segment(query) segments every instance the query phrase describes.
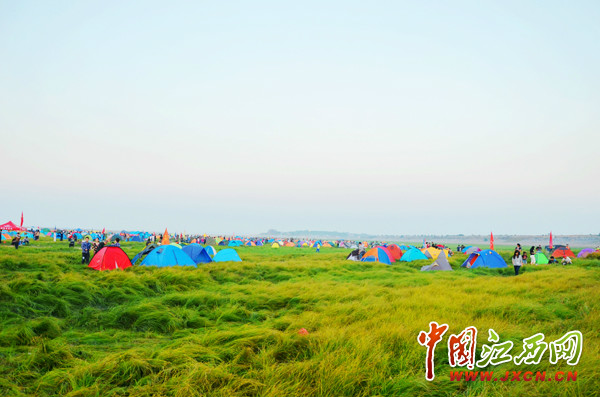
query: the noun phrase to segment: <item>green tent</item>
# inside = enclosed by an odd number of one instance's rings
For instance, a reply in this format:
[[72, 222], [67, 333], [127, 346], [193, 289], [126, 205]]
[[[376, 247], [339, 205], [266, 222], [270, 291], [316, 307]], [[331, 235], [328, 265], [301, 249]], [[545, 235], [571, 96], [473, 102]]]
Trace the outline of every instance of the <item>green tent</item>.
[[548, 258], [541, 252], [537, 252], [535, 255], [536, 264], [548, 264]]

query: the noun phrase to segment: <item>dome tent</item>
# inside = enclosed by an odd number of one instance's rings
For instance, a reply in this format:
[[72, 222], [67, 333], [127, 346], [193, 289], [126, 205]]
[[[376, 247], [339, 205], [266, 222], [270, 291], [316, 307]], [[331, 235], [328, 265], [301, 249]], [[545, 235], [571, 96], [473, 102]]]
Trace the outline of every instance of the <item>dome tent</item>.
[[220, 251], [214, 256], [213, 261], [216, 262], [228, 262], [226, 261], [242, 262], [242, 260], [234, 249], [229, 248]]
[[214, 254], [215, 256], [217, 252], [216, 250], [213, 246], [207, 245], [208, 246], [204, 247], [205, 251], [212, 257], [214, 257]]
[[126, 253], [119, 247], [113, 246], [103, 248], [94, 255], [88, 266], [88, 267], [99, 271], [120, 269], [121, 270], [132, 266], [132, 263]]
[[415, 260], [419, 260], [428, 259], [426, 255], [418, 249], [416, 248], [411, 248], [405, 252], [402, 256], [400, 260], [400, 261], [407, 262], [411, 262]]
[[391, 265], [394, 261], [393, 255], [386, 247], [378, 246], [367, 251], [362, 258], [361, 261], [366, 262], [375, 262], [375, 261], [386, 264]]
[[436, 260], [430, 265], [428, 265], [421, 267], [421, 271], [432, 271], [436, 270], [445, 271], [451, 271], [453, 270], [447, 259], [446, 255], [444, 251], [441, 251], [438, 256]]
[[208, 263], [212, 262], [212, 259], [205, 249], [205, 248], [200, 245], [196, 243], [192, 243], [182, 248], [182, 251], [186, 253], [196, 264], [203, 263]]
[[478, 252], [472, 253], [467, 259], [460, 267], [473, 268], [481, 267], [496, 268], [506, 268], [507, 265], [503, 258], [496, 252], [488, 249]]
[[196, 263], [181, 249], [171, 245], [162, 245], [150, 252], [142, 262], [141, 265], [146, 266], [168, 267], [175, 266], [192, 266], [197, 267]]

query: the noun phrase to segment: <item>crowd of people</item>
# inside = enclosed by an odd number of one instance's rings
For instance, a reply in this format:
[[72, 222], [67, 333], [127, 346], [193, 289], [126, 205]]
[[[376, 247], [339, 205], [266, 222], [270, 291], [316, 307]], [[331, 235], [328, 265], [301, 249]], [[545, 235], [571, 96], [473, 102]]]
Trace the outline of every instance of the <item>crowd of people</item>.
[[[542, 252], [542, 245], [535, 246], [531, 246], [529, 250], [529, 257], [527, 251], [522, 248], [521, 244], [518, 243], [515, 248], [512, 258], [511, 258], [515, 273], [515, 275], [518, 275], [520, 271], [522, 266], [527, 264], [529, 259], [530, 265], [536, 265], [536, 255], [538, 252]], [[573, 263], [570, 257], [566, 255], [564, 255], [561, 262], [562, 265], [569, 265]], [[556, 264], [559, 262], [552, 254], [548, 260], [548, 264]], [[565, 249], [570, 250], [569, 244], [567, 244]]]

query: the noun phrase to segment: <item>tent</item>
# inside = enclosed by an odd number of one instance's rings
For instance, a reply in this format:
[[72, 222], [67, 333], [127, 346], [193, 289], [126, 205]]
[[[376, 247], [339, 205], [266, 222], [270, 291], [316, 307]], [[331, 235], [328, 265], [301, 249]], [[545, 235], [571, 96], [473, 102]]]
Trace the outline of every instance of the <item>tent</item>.
[[566, 256], [568, 257], [575, 258], [575, 254], [568, 248], [564, 247], [565, 248], [558, 248], [553, 251], [552, 255], [556, 258], [561, 258]]
[[364, 255], [364, 251], [360, 252], [359, 249], [355, 249], [348, 255], [346, 259], [349, 260], [356, 261], [360, 261], [363, 255]]
[[212, 246], [208, 245], [204, 247], [206, 252], [212, 257], [214, 257], [214, 254], [215, 256], [217, 252], [216, 249]]
[[227, 240], [223, 240], [219, 242], [218, 245], [221, 246], [226, 246], [228, 242]]
[[123, 250], [120, 247], [110, 246], [103, 248], [94, 255], [88, 266], [93, 269], [101, 271], [108, 270], [123, 269], [133, 266], [129, 258]]
[[256, 246], [256, 244], [252, 241], [248, 241], [248, 242], [244, 244], [247, 246]]
[[131, 261], [132, 264], [135, 264], [139, 258], [140, 258], [145, 255], [149, 254], [152, 250], [156, 248], [158, 246], [155, 244], [151, 244], [147, 246], [134, 257]]
[[263, 246], [263, 244], [262, 240], [260, 240], [256, 242], [256, 246]]
[[130, 238], [130, 241], [135, 242], [142, 242], [145, 240], [139, 235], [135, 235]]
[[467, 259], [460, 267], [473, 268], [481, 267], [496, 268], [506, 268], [507, 265], [503, 258], [496, 252], [492, 250], [487, 249], [479, 252], [472, 253]]
[[453, 270], [448, 261], [446, 255], [444, 251], [441, 251], [441, 252], [438, 256], [435, 262], [434, 262], [430, 265], [428, 265], [421, 267], [421, 271], [432, 271], [436, 270], [445, 271], [451, 271]]
[[535, 256], [536, 264], [540, 265], [543, 264], [547, 264], [549, 263], [548, 259], [545, 254], [541, 252], [537, 252], [534, 256]]
[[197, 267], [196, 264], [183, 250], [172, 245], [162, 245], [150, 252], [140, 265], [147, 266], [167, 267], [176, 266], [192, 266]]
[[332, 245], [330, 243], [326, 242], [327, 243], [324, 243], [322, 247], [325, 248], [332, 248]]
[[[438, 249], [439, 248], [429, 247], [431, 248], [426, 248], [425, 251], [429, 253], [433, 259], [437, 259], [437, 258], [442, 250]], [[447, 256], [447, 253], [446, 254]]]
[[1, 225], [0, 226], [0, 230], [12, 231], [15, 230], [21, 230], [23, 229], [16, 225], [11, 221], [9, 221]]
[[242, 262], [241, 258], [239, 256], [235, 250], [233, 249], [228, 248], [220, 251], [214, 256], [213, 261], [216, 262], [228, 262], [226, 261]]
[[392, 254], [393, 258], [395, 261], [400, 259], [402, 257], [403, 253], [401, 249], [395, 244], [391, 244], [387, 246], [387, 248], [390, 252]]
[[271, 247], [274, 248], [278, 248], [280, 247], [278, 243], [277, 244], [276, 242], [272, 244]]
[[472, 246], [468, 247], [466, 247], [462, 252], [467, 255], [469, 255], [476, 252], [480, 252], [482, 250], [478, 247]]
[[203, 263], [208, 263], [212, 262], [212, 259], [205, 249], [200, 245], [196, 243], [193, 243], [182, 248], [182, 251], [186, 253], [196, 264]]
[[426, 249], [421, 249], [421, 252], [429, 259], [434, 259], [433, 255]]
[[375, 262], [375, 261], [386, 264], [391, 265], [394, 261], [392, 253], [386, 248], [381, 246], [377, 246], [367, 251], [362, 258], [361, 261], [366, 262]]
[[243, 242], [238, 240], [231, 240], [227, 245], [230, 247], [235, 247], [242, 246], [243, 244]]
[[217, 244], [216, 239], [212, 237], [208, 237], [205, 242], [205, 245], [214, 246], [218, 245]]
[[577, 258], [585, 258], [590, 254], [594, 252], [594, 250], [589, 248], [585, 248], [578, 253]]
[[416, 260], [428, 259], [426, 255], [416, 248], [411, 248], [405, 252], [400, 259], [400, 261], [409, 262]]

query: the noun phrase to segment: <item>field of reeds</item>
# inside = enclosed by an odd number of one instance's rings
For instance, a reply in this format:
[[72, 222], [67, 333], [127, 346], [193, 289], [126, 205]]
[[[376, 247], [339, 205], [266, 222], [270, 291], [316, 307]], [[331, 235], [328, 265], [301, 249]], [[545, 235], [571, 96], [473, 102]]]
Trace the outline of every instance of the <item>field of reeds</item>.
[[[193, 268], [158, 268], [137, 266], [124, 271], [96, 272], [80, 264], [80, 249], [68, 248], [68, 244], [42, 241], [17, 250], [3, 243], [0, 249], [0, 396], [8, 396], [346, 396], [439, 396], [462, 395], [485, 396], [594, 396], [600, 389], [600, 259], [576, 259], [573, 265], [526, 266], [517, 278], [512, 269], [470, 270], [459, 268], [466, 256], [458, 254], [450, 259], [454, 272], [419, 272], [419, 267], [432, 261], [387, 265], [346, 261], [349, 250], [330, 248], [325, 249], [252, 247], [237, 248], [243, 263], [213, 263]], [[450, 333], [458, 333], [470, 325], [479, 328], [477, 356], [492, 327], [503, 341], [511, 340], [520, 354], [523, 339], [541, 331], [549, 342], [574, 329], [583, 332], [583, 352], [578, 365], [550, 364], [547, 352], [539, 365], [502, 364], [486, 371], [577, 371], [576, 382], [522, 382], [450, 381], [446, 342]], [[425, 348], [416, 341], [420, 330], [428, 330], [429, 321], [449, 324], [450, 330], [435, 352], [436, 379], [425, 381]], [[132, 258], [144, 245], [139, 243], [124, 243], [123, 248]], [[499, 251], [509, 261], [508, 249]], [[303, 327], [309, 335], [297, 333]]]

